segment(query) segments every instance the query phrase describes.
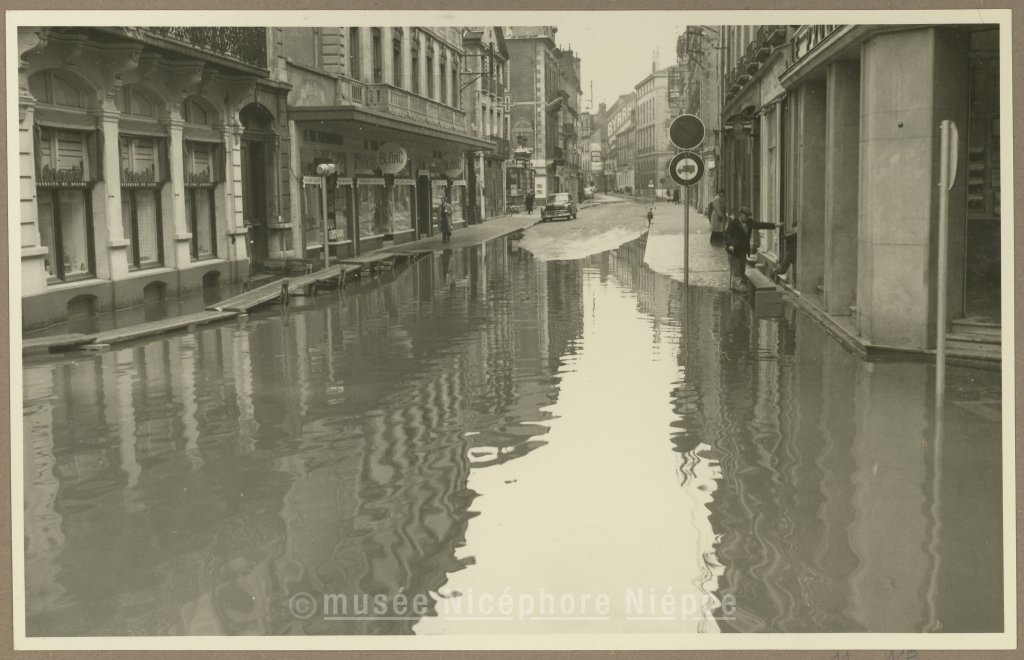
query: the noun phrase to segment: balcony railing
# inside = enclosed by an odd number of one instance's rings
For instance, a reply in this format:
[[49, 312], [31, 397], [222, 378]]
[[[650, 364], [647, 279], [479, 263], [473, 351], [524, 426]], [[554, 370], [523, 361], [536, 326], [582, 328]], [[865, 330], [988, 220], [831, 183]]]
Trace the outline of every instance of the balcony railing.
[[740, 58], [737, 67], [737, 74], [736, 83], [742, 87], [750, 80], [750, 75], [747, 71], [749, 63], [748, 59], [745, 55]]
[[835, 31], [844, 26], [838, 25], [803, 25], [799, 28], [794, 36], [795, 48], [795, 58], [799, 59], [815, 48]]
[[149, 32], [154, 35], [180, 42], [198, 49], [222, 56], [234, 59], [240, 62], [262, 68], [267, 68], [267, 29], [263, 27], [194, 27], [171, 26], [167, 27], [148, 27]]
[[511, 157], [511, 153], [509, 140], [506, 138], [500, 137], [496, 135], [490, 135], [487, 139], [495, 143], [495, 150], [494, 155], [507, 160]]
[[564, 164], [564, 152], [561, 147], [555, 146], [552, 150], [552, 157], [556, 165], [557, 164]]
[[375, 110], [461, 133], [467, 133], [465, 113], [388, 84], [367, 84], [365, 88], [365, 105]]

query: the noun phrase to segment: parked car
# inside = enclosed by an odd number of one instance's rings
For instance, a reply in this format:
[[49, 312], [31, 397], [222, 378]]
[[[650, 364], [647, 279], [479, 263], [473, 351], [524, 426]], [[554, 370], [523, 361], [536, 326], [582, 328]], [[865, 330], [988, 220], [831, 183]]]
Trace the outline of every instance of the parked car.
[[595, 191], [593, 187], [585, 187], [583, 193], [583, 201], [594, 199], [594, 193]]
[[564, 219], [575, 219], [577, 214], [577, 206], [571, 193], [554, 193], [547, 196], [545, 205], [541, 210], [541, 220], [544, 221]]

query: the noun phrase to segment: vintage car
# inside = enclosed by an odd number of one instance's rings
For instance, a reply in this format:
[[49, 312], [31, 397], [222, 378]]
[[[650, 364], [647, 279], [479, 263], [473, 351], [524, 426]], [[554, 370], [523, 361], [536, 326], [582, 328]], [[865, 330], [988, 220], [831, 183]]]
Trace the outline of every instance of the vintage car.
[[545, 205], [541, 210], [541, 221], [575, 219], [577, 214], [577, 206], [571, 193], [554, 193], [547, 196]]

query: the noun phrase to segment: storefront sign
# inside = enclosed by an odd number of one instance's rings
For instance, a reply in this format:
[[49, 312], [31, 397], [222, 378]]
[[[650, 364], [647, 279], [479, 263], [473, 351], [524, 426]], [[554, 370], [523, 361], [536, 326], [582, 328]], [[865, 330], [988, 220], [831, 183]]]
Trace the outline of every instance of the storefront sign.
[[342, 178], [338, 178], [336, 182], [336, 187], [349, 186], [353, 185], [353, 179], [350, 177], [346, 177]]
[[357, 178], [357, 185], [361, 186], [366, 185], [384, 185], [386, 181], [382, 178]]
[[373, 172], [377, 167], [375, 154], [369, 153], [354, 153], [354, 169], [356, 173], [362, 173]]
[[385, 174], [395, 174], [401, 171], [405, 168], [408, 158], [406, 150], [400, 144], [393, 142], [388, 142], [381, 146], [377, 151], [376, 157], [379, 169]]
[[307, 129], [302, 131], [303, 137], [303, 141], [308, 142], [313, 142], [326, 144], [343, 145], [344, 143], [342, 135], [334, 133], [310, 130]]
[[302, 177], [303, 185], [315, 186], [319, 186], [321, 183], [321, 178], [316, 176], [309, 176], [307, 175]]
[[445, 152], [441, 162], [441, 168], [445, 175], [452, 178], [458, 177], [463, 173], [464, 165], [464, 160], [461, 153]]
[[398, 186], [399, 185], [415, 186], [416, 184], [415, 179], [400, 179], [396, 178], [394, 181], [394, 185]]

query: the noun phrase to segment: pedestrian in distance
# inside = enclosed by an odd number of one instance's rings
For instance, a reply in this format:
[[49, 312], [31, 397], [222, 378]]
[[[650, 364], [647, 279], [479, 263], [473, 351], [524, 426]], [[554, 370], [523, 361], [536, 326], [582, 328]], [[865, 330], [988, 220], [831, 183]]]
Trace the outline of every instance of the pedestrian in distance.
[[448, 200], [443, 200], [439, 209], [439, 223], [443, 242], [449, 242], [452, 232], [452, 220], [453, 208]]
[[724, 190], [720, 189], [712, 200], [709, 206], [710, 212], [708, 219], [710, 223], [711, 234], [710, 235], [710, 244], [716, 246], [724, 244], [724, 234], [727, 223], [725, 212]]
[[652, 224], [654, 215], [653, 212], [653, 207], [648, 211], [647, 216], [647, 227], [648, 231], [649, 231]]
[[533, 192], [529, 192], [526, 196], [525, 202], [526, 208], [528, 214], [532, 214], [535, 199], [535, 195]]
[[745, 272], [747, 257], [750, 251], [750, 244], [751, 232], [755, 229], [775, 229], [782, 226], [771, 223], [762, 223], [754, 221], [750, 209], [743, 205], [739, 210], [739, 217], [730, 220], [724, 232], [724, 239], [728, 255], [730, 271], [730, 289], [736, 291], [745, 291]]

